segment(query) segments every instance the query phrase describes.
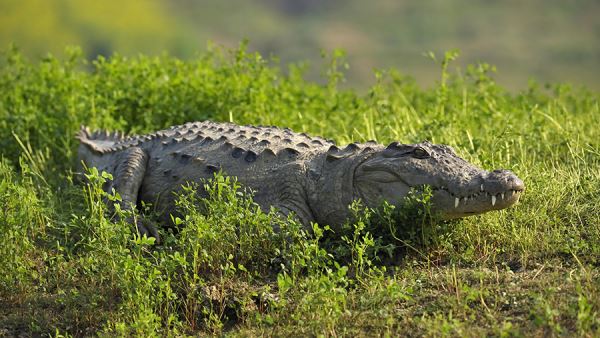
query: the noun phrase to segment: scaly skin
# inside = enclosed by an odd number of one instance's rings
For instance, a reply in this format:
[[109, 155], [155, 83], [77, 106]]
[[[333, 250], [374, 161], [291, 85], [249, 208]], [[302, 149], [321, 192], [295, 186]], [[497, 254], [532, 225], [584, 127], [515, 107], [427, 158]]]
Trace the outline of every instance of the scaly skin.
[[[122, 196], [122, 207], [133, 208], [142, 201], [155, 204], [167, 220], [173, 211], [175, 196], [183, 184], [212, 178], [214, 172], [221, 170], [228, 175], [236, 176], [239, 182], [255, 191], [255, 200], [265, 211], [273, 206], [285, 214], [293, 212], [305, 226], [312, 222], [337, 226], [349, 218], [348, 204], [359, 197], [367, 206], [375, 207], [385, 200], [396, 205], [400, 205], [411, 189], [429, 185], [433, 190], [432, 209], [447, 219], [467, 216], [508, 207], [516, 203], [524, 189], [524, 183], [508, 170], [485, 171], [458, 157], [450, 147], [426, 142], [408, 145], [395, 142], [386, 147], [371, 141], [363, 144], [353, 143], [341, 149], [331, 141], [274, 127], [239, 126], [231, 123], [218, 123], [206, 121], [185, 124], [144, 136], [124, 137], [117, 133], [97, 132], [92, 134], [83, 126], [78, 136], [80, 141], [79, 158], [87, 167], [95, 167], [113, 174], [114, 180], [107, 190], [113, 188]], [[138, 221], [138, 227], [142, 233], [156, 236], [156, 231], [145, 227]]]

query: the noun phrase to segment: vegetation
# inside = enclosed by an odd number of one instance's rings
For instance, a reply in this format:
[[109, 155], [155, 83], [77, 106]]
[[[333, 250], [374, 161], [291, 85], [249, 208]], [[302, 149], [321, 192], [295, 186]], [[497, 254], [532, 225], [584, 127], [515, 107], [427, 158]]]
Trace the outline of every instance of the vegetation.
[[[164, 50], [179, 58], [194, 58], [198, 49], [205, 47], [207, 39], [233, 49], [241, 39], [251, 39], [251, 49], [266, 55], [277, 55], [284, 63], [306, 60], [316, 64], [320, 62], [319, 51], [340, 48], [348, 51], [351, 67], [347, 72], [348, 84], [366, 90], [373, 82], [373, 67], [393, 67], [404, 73], [416, 77], [419, 83], [430, 85], [438, 78], [438, 70], [422, 55], [423, 51], [433, 50], [439, 53], [450, 48], [461, 48], [464, 56], [454, 64], [463, 67], [483, 60], [497, 66], [501, 72], [496, 76], [500, 84], [513, 90], [525, 87], [530, 77], [545, 82], [570, 82], [587, 85], [596, 90], [600, 89], [598, 58], [600, 54], [600, 2], [593, 0], [562, 1], [558, 0], [502, 1], [478, 0], [431, 1], [405, 0], [377, 0], [366, 6], [363, 0], [225, 0], [153, 0], [2, 0], [0, 4], [0, 45], [2, 49], [9, 43], [17, 43], [28, 56], [44, 57], [48, 51], [58, 55], [66, 44], [83, 46], [89, 59], [100, 55], [109, 56], [114, 50], [131, 57], [140, 53], [158, 55]], [[320, 69], [316, 67], [306, 75], [318, 79]]]
[[[0, 56], [0, 257], [0, 335], [32, 335], [173, 336], [203, 334], [261, 336], [305, 335], [516, 336], [600, 335], [600, 145], [598, 92], [566, 85], [541, 86], [533, 82], [526, 90], [512, 94], [495, 83], [489, 64], [470, 65], [464, 72], [450, 72], [456, 52], [432, 57], [441, 69], [440, 81], [428, 90], [394, 70], [376, 71], [376, 83], [363, 94], [340, 88], [345, 62], [340, 51], [327, 56], [322, 84], [305, 80], [306, 69], [300, 65], [280, 66], [242, 48], [227, 53], [214, 48], [187, 62], [169, 56], [128, 58], [119, 55], [87, 61], [78, 49], [68, 49], [64, 60], [50, 56], [32, 63], [13, 47]], [[119, 197], [105, 194], [100, 188], [110, 175], [92, 170], [87, 173], [89, 184], [77, 183], [75, 133], [81, 124], [136, 133], [201, 119], [282, 126], [344, 142], [369, 140], [413, 142], [425, 139], [451, 145], [465, 158], [488, 169], [503, 167], [515, 171], [528, 186], [520, 204], [514, 208], [450, 222], [431, 222], [388, 206], [373, 211], [353, 204], [357, 220], [336, 234], [324, 224], [306, 230], [295, 222], [262, 212], [252, 201], [252, 194], [230, 177], [219, 175], [207, 184], [211, 198], [198, 200], [191, 185], [178, 199], [183, 218], [175, 220], [178, 229], [162, 228], [163, 244], [137, 236], [131, 226], [108, 215], [104, 201]], [[428, 203], [412, 198], [410, 203]]]

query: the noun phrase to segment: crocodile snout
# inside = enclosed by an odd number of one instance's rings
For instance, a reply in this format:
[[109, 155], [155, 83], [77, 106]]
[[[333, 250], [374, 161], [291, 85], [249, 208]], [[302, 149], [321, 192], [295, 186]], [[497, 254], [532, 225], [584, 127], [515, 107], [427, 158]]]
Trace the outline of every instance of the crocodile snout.
[[493, 210], [498, 210], [506, 208], [517, 203], [525, 187], [523, 181], [516, 176], [513, 172], [503, 169], [499, 169], [490, 172], [482, 171], [472, 178], [467, 188], [463, 188], [457, 187], [450, 191], [439, 189], [434, 197], [434, 203], [442, 213], [446, 219], [455, 218], [478, 214]]
[[520, 192], [524, 190], [525, 186], [522, 180], [517, 177], [514, 173], [508, 170], [504, 169], [498, 169], [488, 173], [487, 175], [483, 177], [481, 186], [481, 190], [491, 194], [499, 194], [504, 193], [508, 191], [513, 191]]

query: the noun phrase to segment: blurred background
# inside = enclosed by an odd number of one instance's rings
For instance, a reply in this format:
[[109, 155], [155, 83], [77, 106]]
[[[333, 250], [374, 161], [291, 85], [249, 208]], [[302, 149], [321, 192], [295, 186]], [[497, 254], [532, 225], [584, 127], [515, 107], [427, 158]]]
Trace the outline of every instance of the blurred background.
[[35, 59], [50, 53], [61, 56], [67, 45], [80, 45], [88, 58], [115, 53], [127, 55], [167, 53], [184, 59], [191, 58], [207, 48], [209, 41], [217, 45], [234, 48], [244, 39], [248, 39], [250, 51], [258, 51], [266, 57], [277, 56], [281, 63], [307, 61], [313, 70], [307, 75], [317, 78], [323, 63], [322, 51], [329, 52], [336, 48], [345, 49], [349, 66], [346, 85], [363, 89], [374, 82], [373, 70], [394, 67], [403, 74], [413, 76], [421, 86], [428, 86], [439, 78], [439, 67], [423, 54], [431, 50], [439, 55], [446, 50], [458, 48], [461, 55], [454, 65], [463, 68], [466, 64], [485, 62], [497, 66], [499, 83], [513, 89], [524, 89], [531, 78], [541, 82], [567, 82], [587, 85], [596, 90], [600, 88], [600, 0], [427, 0], [192, 0], [0, 0], [0, 46], [4, 51], [12, 41], [27, 55]]

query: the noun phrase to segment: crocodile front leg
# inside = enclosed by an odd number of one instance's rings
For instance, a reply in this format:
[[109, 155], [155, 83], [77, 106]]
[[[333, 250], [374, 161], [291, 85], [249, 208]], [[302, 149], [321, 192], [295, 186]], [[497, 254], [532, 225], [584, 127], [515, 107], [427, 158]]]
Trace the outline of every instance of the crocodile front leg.
[[278, 204], [275, 207], [279, 214], [283, 219], [287, 219], [292, 214], [296, 220], [300, 222], [306, 229], [310, 229], [310, 224], [313, 220], [312, 216], [308, 210], [308, 207], [303, 207], [297, 203], [290, 203], [288, 200], [287, 203]]
[[[133, 210], [136, 206], [138, 198], [138, 194], [144, 178], [147, 166], [148, 156], [140, 147], [134, 147], [126, 150], [120, 155], [115, 170], [113, 186], [116, 192], [120, 195], [121, 199], [120, 205], [123, 210]], [[127, 219], [129, 223], [135, 224], [140, 235], [153, 236], [159, 243], [159, 238], [158, 233], [155, 227], [151, 225], [142, 218], [136, 218], [132, 219]]]

